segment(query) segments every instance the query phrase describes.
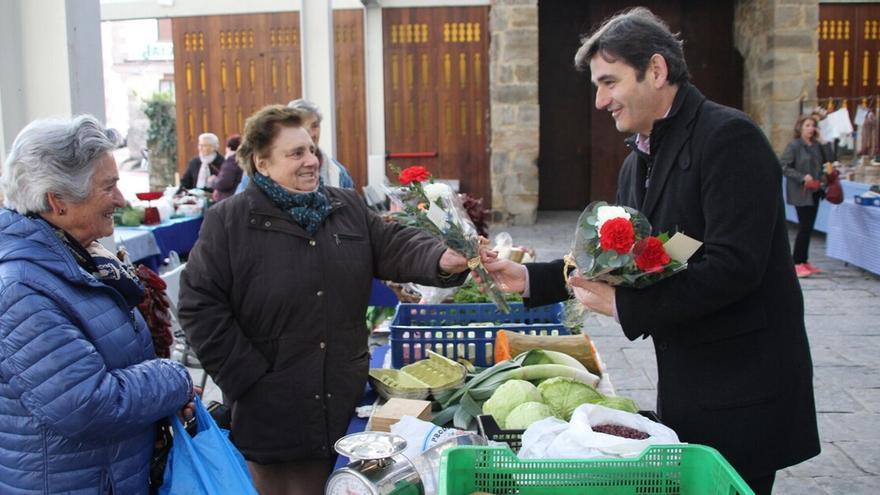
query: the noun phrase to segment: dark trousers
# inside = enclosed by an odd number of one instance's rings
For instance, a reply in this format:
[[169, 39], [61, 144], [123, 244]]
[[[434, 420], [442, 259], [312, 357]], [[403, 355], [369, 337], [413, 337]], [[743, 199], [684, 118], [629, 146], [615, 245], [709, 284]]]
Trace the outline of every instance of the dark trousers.
[[769, 475], [758, 478], [745, 480], [749, 487], [754, 491], [755, 495], [771, 495], [773, 485], [775, 481], [775, 472]]
[[820, 198], [814, 194], [814, 205], [810, 206], [799, 206], [795, 207], [798, 219], [798, 231], [795, 240], [793, 251], [793, 259], [795, 264], [800, 264], [808, 261], [809, 244], [818, 210]]

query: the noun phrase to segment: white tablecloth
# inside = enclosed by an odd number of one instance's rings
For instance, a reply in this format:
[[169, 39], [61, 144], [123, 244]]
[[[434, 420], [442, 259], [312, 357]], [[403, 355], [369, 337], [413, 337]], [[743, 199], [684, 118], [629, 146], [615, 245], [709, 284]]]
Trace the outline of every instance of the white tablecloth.
[[836, 258], [880, 275], [880, 207], [855, 205], [851, 198], [847, 198], [844, 202], [838, 205], [829, 205], [826, 245], [826, 254], [830, 257]]

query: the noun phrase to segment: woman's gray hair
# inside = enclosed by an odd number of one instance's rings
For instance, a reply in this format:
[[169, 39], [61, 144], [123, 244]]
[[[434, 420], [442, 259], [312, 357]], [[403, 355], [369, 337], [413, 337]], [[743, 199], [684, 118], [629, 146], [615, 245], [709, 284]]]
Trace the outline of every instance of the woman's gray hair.
[[90, 181], [95, 169], [95, 162], [104, 154], [117, 148], [121, 138], [116, 131], [104, 128], [94, 116], [82, 115], [70, 119], [42, 119], [31, 122], [15, 138], [4, 166], [0, 180], [5, 198], [4, 205], [22, 214], [47, 212], [51, 209], [48, 199], [48, 193], [55, 193], [58, 197], [74, 203], [84, 201], [90, 194]]
[[313, 115], [317, 120], [320, 124], [323, 118], [323, 117], [318, 106], [310, 101], [303, 99], [297, 99], [289, 102], [287, 106], [290, 108], [296, 109], [308, 114]]

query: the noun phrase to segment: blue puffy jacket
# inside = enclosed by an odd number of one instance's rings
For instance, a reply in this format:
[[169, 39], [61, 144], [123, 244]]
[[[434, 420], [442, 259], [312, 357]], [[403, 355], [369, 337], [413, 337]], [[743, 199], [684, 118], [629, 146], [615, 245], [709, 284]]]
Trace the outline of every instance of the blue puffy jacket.
[[7, 209], [0, 209], [0, 493], [33, 494], [62, 493], [87, 494], [138, 494], [147, 492], [149, 463], [155, 439], [155, 422], [179, 410], [191, 395], [192, 381], [186, 369], [173, 361], [156, 359], [150, 334], [138, 310], [129, 310], [121, 296], [78, 266], [70, 252], [45, 222], [28, 218]]

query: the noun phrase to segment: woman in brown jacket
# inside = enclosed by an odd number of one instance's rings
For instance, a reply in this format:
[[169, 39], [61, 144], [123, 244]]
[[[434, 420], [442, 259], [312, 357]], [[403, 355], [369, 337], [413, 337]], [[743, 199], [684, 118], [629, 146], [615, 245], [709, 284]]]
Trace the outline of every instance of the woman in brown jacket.
[[276, 105], [263, 108], [248, 119], [237, 158], [252, 180], [245, 191], [208, 209], [199, 237], [182, 276], [179, 311], [182, 325], [201, 363], [232, 403], [232, 438], [247, 460], [260, 494], [320, 494], [332, 464], [333, 443], [344, 434], [353, 409], [364, 391], [369, 362], [365, 313], [373, 277], [438, 286], [454, 285], [462, 282], [467, 268], [465, 259], [422, 231], [385, 221], [366, 207], [355, 191], [325, 186], [321, 180], [314, 146], [297, 110]]

